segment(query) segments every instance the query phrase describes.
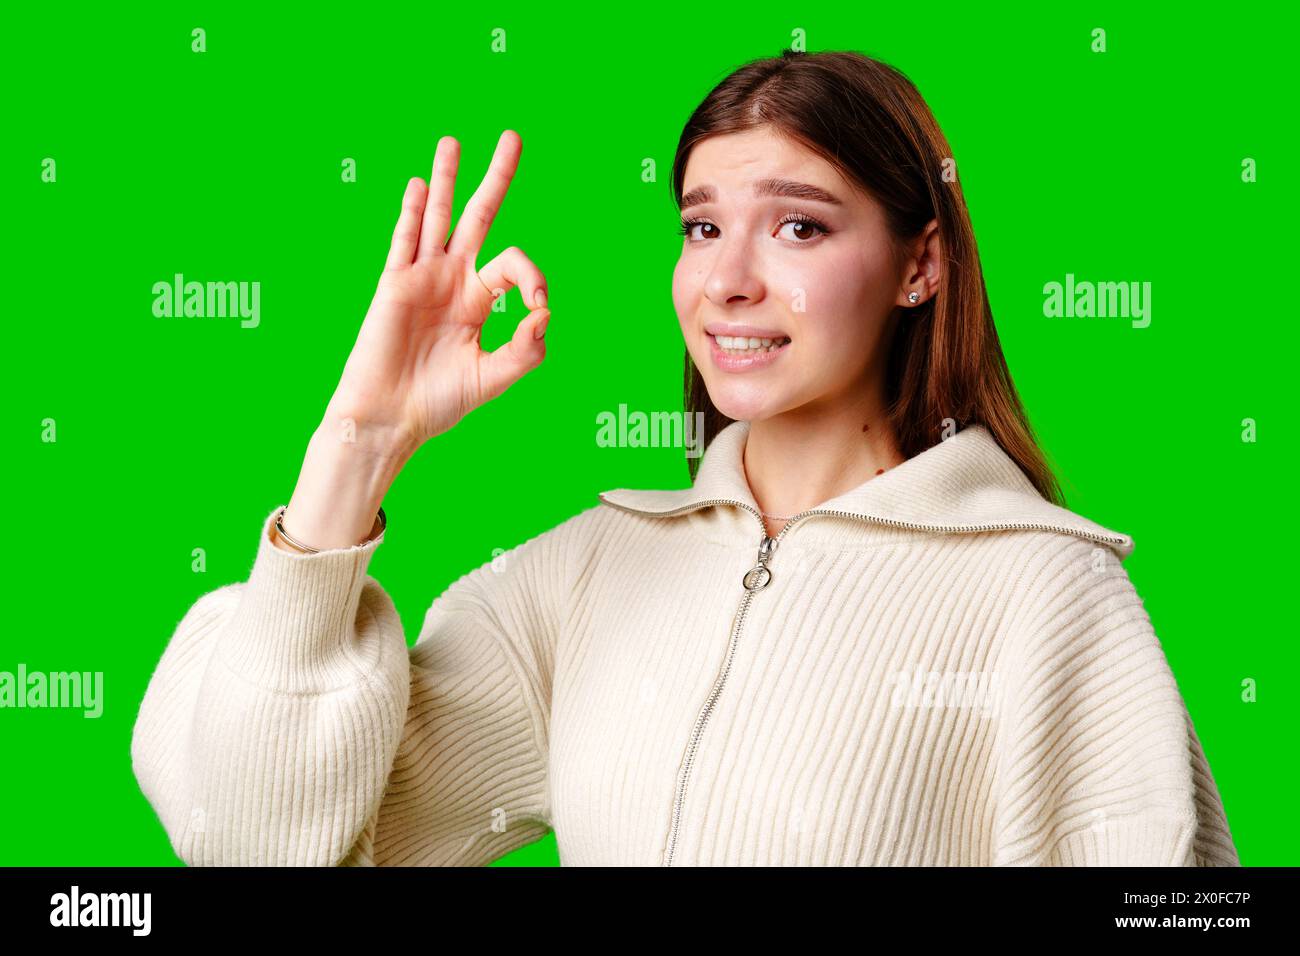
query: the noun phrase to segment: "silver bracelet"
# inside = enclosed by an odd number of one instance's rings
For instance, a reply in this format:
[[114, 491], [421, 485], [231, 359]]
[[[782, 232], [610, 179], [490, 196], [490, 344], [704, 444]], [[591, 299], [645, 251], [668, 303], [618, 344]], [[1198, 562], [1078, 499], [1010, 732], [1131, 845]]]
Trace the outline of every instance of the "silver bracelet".
[[[284, 530], [281, 519], [287, 511], [287, 505], [283, 505], [276, 514], [274, 525], [277, 533], [294, 548], [305, 553], [319, 553], [321, 549], [313, 548], [296, 541]], [[371, 535], [359, 544], [365, 544], [382, 539], [386, 527], [387, 521], [383, 506], [378, 509], [377, 519], [379, 530], [378, 534], [374, 534], [374, 525], [372, 525]]]

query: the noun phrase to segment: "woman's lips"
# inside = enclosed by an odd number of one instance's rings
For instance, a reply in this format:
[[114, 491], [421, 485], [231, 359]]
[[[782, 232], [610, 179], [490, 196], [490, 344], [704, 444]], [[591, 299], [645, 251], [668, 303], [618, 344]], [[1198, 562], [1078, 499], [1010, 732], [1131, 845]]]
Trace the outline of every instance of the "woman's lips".
[[718, 344], [715, 336], [707, 333], [713, 364], [721, 370], [731, 372], [743, 372], [767, 367], [777, 360], [788, 348], [791, 343], [787, 341], [778, 347], [767, 350], [754, 350], [752, 355], [739, 355], [726, 353]]

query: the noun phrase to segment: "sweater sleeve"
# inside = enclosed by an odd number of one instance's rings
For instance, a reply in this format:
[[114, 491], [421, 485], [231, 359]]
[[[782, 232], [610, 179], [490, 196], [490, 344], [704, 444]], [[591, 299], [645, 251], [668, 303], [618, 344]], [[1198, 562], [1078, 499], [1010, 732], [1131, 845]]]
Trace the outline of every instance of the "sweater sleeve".
[[1198, 737], [1148, 613], [1120, 561], [1110, 549], [1075, 538], [1034, 571], [1004, 674], [997, 765], [994, 865], [1102, 866], [1240, 866], [1220, 797]]
[[546, 565], [556, 534], [543, 534], [456, 580], [430, 605], [415, 646], [409, 648], [392, 599], [366, 571], [379, 542], [299, 556], [272, 544], [274, 511], [265, 520], [250, 578], [205, 594], [185, 613], [156, 666], [137, 715], [131, 749], [134, 772], [178, 854], [189, 865], [483, 865], [548, 833], [547, 732], [554, 630], [553, 569]]

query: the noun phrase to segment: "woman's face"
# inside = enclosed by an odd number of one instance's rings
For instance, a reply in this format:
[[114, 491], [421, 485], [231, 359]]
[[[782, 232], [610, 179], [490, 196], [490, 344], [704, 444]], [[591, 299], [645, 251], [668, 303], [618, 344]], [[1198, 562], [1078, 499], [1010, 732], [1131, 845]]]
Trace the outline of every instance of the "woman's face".
[[883, 365], [884, 336], [892, 307], [906, 302], [899, 265], [894, 258], [882, 208], [868, 195], [848, 183], [834, 167], [805, 147], [765, 128], [711, 137], [694, 146], [683, 178], [683, 217], [686, 233], [673, 279], [673, 299], [686, 345], [716, 407], [730, 419], [759, 420], [792, 410], [846, 401], [862, 403]]

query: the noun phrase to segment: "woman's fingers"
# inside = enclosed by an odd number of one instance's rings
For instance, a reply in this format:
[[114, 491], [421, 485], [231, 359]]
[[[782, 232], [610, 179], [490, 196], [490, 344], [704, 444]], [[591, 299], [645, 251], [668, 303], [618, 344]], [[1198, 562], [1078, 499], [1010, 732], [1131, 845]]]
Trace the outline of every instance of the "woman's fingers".
[[443, 136], [437, 144], [424, 212], [416, 259], [424, 259], [443, 252], [451, 219], [455, 180], [457, 173], [460, 149], [459, 144], [453, 137]]
[[522, 145], [518, 134], [511, 130], [506, 130], [502, 134], [486, 174], [467, 204], [446, 247], [447, 253], [462, 255], [474, 261], [499, 208], [517, 167]]
[[479, 356], [480, 366], [481, 401], [488, 401], [496, 397], [528, 371], [538, 365], [545, 356], [544, 332], [550, 317], [550, 310], [546, 306], [546, 280], [540, 269], [518, 247], [508, 247], [483, 267], [478, 274], [484, 285], [496, 294], [503, 294], [511, 288], [518, 287], [526, 304], [532, 309], [519, 323], [511, 339], [493, 351]]
[[532, 311], [519, 322], [511, 340], [489, 353], [480, 355], [480, 384], [483, 391], [480, 401], [485, 402], [498, 396], [517, 380], [541, 362], [545, 355], [545, 342], [543, 337], [537, 334], [539, 329], [544, 332], [550, 316], [550, 309], [543, 308]]
[[525, 306], [535, 309], [546, 305], [546, 280], [541, 271], [520, 248], [512, 246], [504, 250], [479, 270], [478, 275], [485, 288], [493, 298], [519, 286]]
[[408, 182], [403, 198], [401, 211], [395, 227], [385, 268], [395, 268], [410, 265], [414, 258], [420, 233], [421, 221], [426, 198], [427, 186], [423, 180], [417, 177]]

